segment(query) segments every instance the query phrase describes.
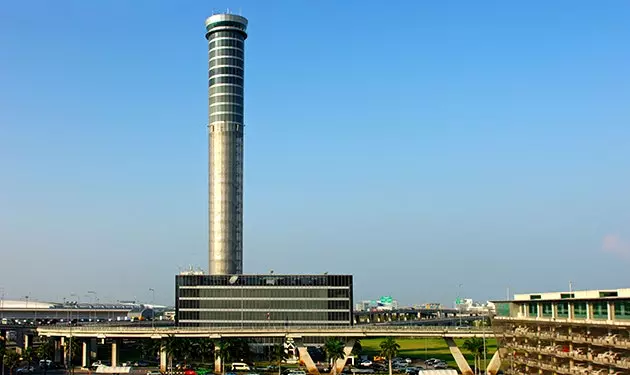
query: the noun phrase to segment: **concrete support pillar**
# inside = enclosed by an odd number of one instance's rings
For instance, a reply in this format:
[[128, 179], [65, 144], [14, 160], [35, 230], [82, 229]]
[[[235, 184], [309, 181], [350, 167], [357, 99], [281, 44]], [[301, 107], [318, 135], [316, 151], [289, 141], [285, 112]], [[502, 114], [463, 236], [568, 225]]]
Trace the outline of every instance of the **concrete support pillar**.
[[89, 366], [88, 359], [88, 342], [84, 340], [82, 343], [82, 368], [86, 368]]
[[[348, 339], [348, 340], [345, 345], [344, 350], [344, 358], [337, 360], [335, 364], [336, 370], [336, 374], [341, 374], [349, 356], [350, 356], [355, 343], [355, 339]], [[331, 373], [333, 373], [332, 371], [331, 369]]]
[[556, 302], [551, 302], [552, 306], [552, 318], [555, 319], [558, 317], [558, 306]]
[[60, 340], [61, 350], [61, 356], [62, 356], [61, 360], [63, 364], [67, 364], [67, 354], [68, 352], [67, 347], [68, 343], [65, 337], [62, 336]]
[[29, 348], [32, 344], [33, 336], [30, 334], [24, 334], [23, 343], [23, 349], [25, 350]]
[[55, 338], [53, 342], [54, 342], [54, 362], [56, 362], [58, 363], [62, 361], [62, 351], [63, 349], [61, 341]]
[[473, 372], [465, 358], [456, 344], [453, 338], [447, 337], [443, 337], [446, 342], [452, 355], [455, 360], [462, 375], [473, 375]]
[[98, 346], [97, 339], [95, 338], [91, 339], [90, 340], [90, 359], [92, 362], [97, 360]]
[[615, 318], [614, 311], [615, 313], [615, 306], [614, 301], [609, 301], [608, 304], [608, 320], [614, 320]]
[[298, 351], [300, 359], [304, 364], [306, 368], [307, 373], [313, 375], [321, 375], [310, 355], [308, 352], [307, 348], [303, 343], [302, 338], [294, 338], [294, 343]]
[[[167, 371], [167, 356], [166, 347], [164, 343], [164, 341], [162, 341], [160, 346], [159, 355], [160, 365], [159, 363], [160, 368], [160, 372], [164, 373], [165, 372]], [[215, 367], [215, 371], [216, 373], [216, 369]]]
[[111, 366], [116, 367], [114, 366], [118, 366], [119, 356], [119, 343], [120, 345], [119, 339], [115, 339], [112, 341], [111, 348]]
[[591, 320], [592, 318], [592, 304], [589, 302], [587, 302], [586, 305], [586, 318], [587, 320]]
[[222, 359], [218, 353], [220, 353], [220, 346], [216, 345], [215, 346], [214, 352], [215, 354], [214, 369], [214, 373], [217, 374], [221, 374], [222, 372]]

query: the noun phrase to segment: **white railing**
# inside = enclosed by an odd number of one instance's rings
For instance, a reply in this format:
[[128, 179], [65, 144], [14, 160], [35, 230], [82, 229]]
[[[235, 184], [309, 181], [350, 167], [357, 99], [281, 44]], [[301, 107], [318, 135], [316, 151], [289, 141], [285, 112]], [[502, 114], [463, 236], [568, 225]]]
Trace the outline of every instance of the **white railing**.
[[331, 326], [291, 326], [287, 327], [281, 326], [247, 327], [196, 327], [160, 326], [153, 327], [149, 326], [109, 325], [92, 325], [88, 326], [51, 326], [38, 328], [38, 332], [114, 332], [155, 333], [197, 332], [201, 331], [206, 332], [220, 333], [249, 332], [273, 332], [296, 333], [313, 332], [313, 331], [365, 333], [378, 332], [406, 332], [456, 334], [481, 334], [485, 333], [489, 336], [494, 336], [494, 332], [489, 328], [478, 328], [454, 329], [442, 326]]

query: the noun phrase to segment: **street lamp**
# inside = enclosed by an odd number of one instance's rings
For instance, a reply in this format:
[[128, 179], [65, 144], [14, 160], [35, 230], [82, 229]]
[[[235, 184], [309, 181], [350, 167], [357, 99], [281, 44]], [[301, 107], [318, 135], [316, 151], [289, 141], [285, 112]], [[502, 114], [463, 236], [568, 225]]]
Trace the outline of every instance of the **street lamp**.
[[151, 307], [152, 311], [152, 328], [156, 327], [155, 326], [154, 324], [155, 320], [155, 305], [154, 307], [155, 301], [155, 292], [154, 288], [149, 288], [149, 292], [150, 290], [152, 293]]
[[[88, 295], [92, 295], [93, 297], [94, 298], [90, 300], [93, 306], [94, 303], [97, 299], [97, 293], [94, 291], [87, 291]], [[95, 310], [94, 312], [94, 318], [95, 322], [97, 319], [97, 315]], [[94, 310], [94, 307], [92, 306], [92, 310]], [[90, 313], [91, 315], [91, 312]]]

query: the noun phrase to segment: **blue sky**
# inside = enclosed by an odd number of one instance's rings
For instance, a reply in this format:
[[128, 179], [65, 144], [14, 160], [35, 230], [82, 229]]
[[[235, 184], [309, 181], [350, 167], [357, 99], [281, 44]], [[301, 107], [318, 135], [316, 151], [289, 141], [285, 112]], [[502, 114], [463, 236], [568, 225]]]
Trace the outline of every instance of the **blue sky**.
[[173, 303], [175, 273], [189, 265], [207, 268], [207, 50], [203, 22], [214, 11], [229, 9], [250, 18], [246, 50], [245, 227], [245, 273], [354, 273], [356, 300], [390, 294], [404, 303], [435, 301], [449, 303], [460, 293], [480, 300], [505, 297], [505, 293], [562, 290], [572, 279], [575, 289], [628, 287], [627, 269], [630, 264], [630, 53], [630, 2], [544, 1], [521, 2], [413, 1], [395, 3], [382, 1], [75, 1], [16, 1], [6, 3], [0, 12], [0, 282], [8, 298], [59, 299], [93, 290], [103, 299], [150, 298], [149, 288], [155, 288], [158, 302]]

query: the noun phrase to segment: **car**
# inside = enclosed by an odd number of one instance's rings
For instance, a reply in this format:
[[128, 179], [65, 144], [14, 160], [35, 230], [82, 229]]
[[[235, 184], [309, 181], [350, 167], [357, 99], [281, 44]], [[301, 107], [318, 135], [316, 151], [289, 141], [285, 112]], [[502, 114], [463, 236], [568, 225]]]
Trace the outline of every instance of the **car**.
[[231, 364], [231, 370], [234, 371], [250, 371], [251, 369], [249, 365], [245, 363], [241, 362], [235, 362]]
[[372, 366], [373, 362], [369, 360], [365, 360], [360, 362], [360, 366], [362, 366], [367, 367]]
[[16, 371], [17, 374], [29, 374], [33, 372], [34, 370], [33, 366], [24, 366], [26, 367], [18, 368]]
[[412, 362], [411, 358], [406, 358], [405, 361], [407, 364], [411, 364]]
[[408, 367], [405, 369], [405, 373], [408, 374], [417, 374], [419, 370], [418, 368], [414, 367]]

